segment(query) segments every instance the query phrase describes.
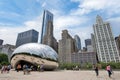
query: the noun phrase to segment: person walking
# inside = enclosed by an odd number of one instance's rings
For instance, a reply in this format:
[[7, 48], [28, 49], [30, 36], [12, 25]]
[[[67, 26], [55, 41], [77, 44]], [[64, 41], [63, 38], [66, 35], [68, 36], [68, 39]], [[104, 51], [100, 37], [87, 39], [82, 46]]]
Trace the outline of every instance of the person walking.
[[7, 67], [7, 72], [8, 74], [11, 68], [11, 65], [9, 64]]
[[97, 64], [95, 65], [94, 63], [94, 67], [93, 65], [96, 75], [97, 76], [99, 76], [99, 69]]
[[108, 71], [108, 75], [110, 78], [112, 74], [112, 70], [110, 65], [107, 65], [106, 67], [107, 73]]
[[42, 68], [45, 66], [42, 64], [40, 65], [40, 69], [43, 73], [44, 69]]
[[1, 73], [5, 72], [5, 66], [3, 65], [1, 69]]

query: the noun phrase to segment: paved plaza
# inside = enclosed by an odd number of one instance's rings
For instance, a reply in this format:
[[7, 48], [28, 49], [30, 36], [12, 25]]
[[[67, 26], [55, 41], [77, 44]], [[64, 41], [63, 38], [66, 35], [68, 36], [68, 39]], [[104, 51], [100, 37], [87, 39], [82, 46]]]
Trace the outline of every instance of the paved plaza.
[[17, 72], [13, 70], [11, 70], [10, 73], [5, 73], [1, 74], [0, 72], [0, 80], [120, 80], [120, 71], [114, 71], [114, 75], [113, 73], [112, 78], [109, 78], [106, 71], [103, 70], [99, 71], [99, 76], [97, 77], [95, 76], [95, 72], [93, 71], [88, 71], [90, 70], [85, 71], [85, 70], [74, 71], [68, 70], [56, 71], [52, 71], [36, 72], [31, 72], [31, 74], [25, 75], [24, 76], [22, 71], [18, 72]]

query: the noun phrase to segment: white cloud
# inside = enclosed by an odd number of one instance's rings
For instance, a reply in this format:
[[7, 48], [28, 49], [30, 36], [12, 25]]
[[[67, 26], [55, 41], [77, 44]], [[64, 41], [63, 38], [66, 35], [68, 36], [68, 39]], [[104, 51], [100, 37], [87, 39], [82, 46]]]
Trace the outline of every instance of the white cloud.
[[82, 15], [87, 14], [93, 11], [98, 10], [102, 11], [111, 16], [111, 15], [118, 14], [120, 13], [120, 9], [119, 11], [120, 5], [119, 6], [120, 0], [71, 0], [74, 2], [79, 2], [79, 6], [78, 9], [72, 10], [73, 15]]
[[1, 26], [2, 28], [0, 30], [0, 38], [4, 40], [4, 44], [13, 44], [14, 45], [16, 43], [17, 35], [20, 30], [21, 30], [22, 32], [23, 28], [14, 28], [13, 26], [13, 28]]
[[54, 35], [58, 41], [59, 40], [61, 39], [61, 35], [62, 31], [63, 30], [67, 29], [69, 33], [73, 38], [75, 34], [76, 36], [76, 34], [80, 36], [78, 37], [80, 37], [82, 42], [82, 46], [84, 46], [84, 39], [90, 38], [90, 33], [92, 33], [92, 25], [91, 27], [89, 26], [83, 26], [83, 24], [86, 24], [84, 23], [89, 22], [89, 18], [82, 16], [78, 16], [68, 15], [64, 15], [62, 16], [58, 16], [55, 18], [54, 25]]
[[110, 22], [114, 36], [116, 37], [116, 36], [120, 35], [120, 17], [115, 17], [117, 18], [113, 17], [115, 18], [111, 18], [106, 21]]
[[[91, 16], [90, 18], [85, 16], [88, 16], [85, 14], [89, 14], [94, 11], [103, 11], [103, 13], [110, 15], [116, 14], [120, 13], [120, 4], [119, 6], [120, 1], [118, 0], [114, 1], [116, 0], [70, 0], [79, 3], [79, 5], [77, 9], [71, 10], [71, 12], [67, 14], [64, 13], [63, 7], [65, 6], [65, 2], [63, 2], [60, 0], [53, 0], [47, 1], [35, 0], [38, 2], [42, 5], [42, 7], [47, 9], [54, 14], [54, 35], [57, 40], [61, 39], [61, 36], [62, 30], [67, 29], [70, 34], [72, 37], [77, 34], [81, 38], [82, 42], [82, 45], [84, 45], [84, 39], [91, 38], [90, 33], [92, 33], [92, 25], [90, 24], [95, 24], [90, 22], [93, 21], [94, 18]], [[0, 36], [4, 41], [5, 39], [5, 43], [15, 44], [17, 36], [18, 33], [21, 32], [26, 31], [30, 29], [34, 29], [40, 32], [39, 34], [41, 34], [41, 30], [42, 16], [44, 15], [41, 15], [36, 18], [35, 19], [24, 22], [24, 26], [11, 28], [8, 27], [3, 27], [6, 26], [7, 25], [3, 25], [2, 24], [3, 28], [0, 29]], [[112, 18], [107, 20], [110, 21], [110, 22], [113, 28], [113, 31], [116, 32], [115, 30], [117, 29], [117, 33], [114, 34], [118, 34], [120, 29], [119, 22], [120, 24], [120, 18]]]
[[89, 20], [89, 19], [85, 17], [75, 16], [69, 15], [65, 15], [63, 16], [59, 16], [55, 18], [55, 25], [57, 29], [66, 28], [71, 27], [69, 26], [76, 27], [82, 24], [87, 23], [85, 22]]
[[18, 26], [14, 27], [0, 26], [1, 27], [0, 32], [0, 38], [4, 40], [4, 44], [11, 44], [15, 45], [18, 33], [26, 31], [31, 29], [35, 29], [36, 30], [40, 33], [41, 33], [41, 21], [42, 23], [41, 19], [41, 15], [36, 18], [36, 19], [29, 21], [24, 22], [25, 25], [24, 26], [20, 26], [16, 27]]
[[46, 2], [45, 1], [42, 5], [43, 9], [46, 5]]

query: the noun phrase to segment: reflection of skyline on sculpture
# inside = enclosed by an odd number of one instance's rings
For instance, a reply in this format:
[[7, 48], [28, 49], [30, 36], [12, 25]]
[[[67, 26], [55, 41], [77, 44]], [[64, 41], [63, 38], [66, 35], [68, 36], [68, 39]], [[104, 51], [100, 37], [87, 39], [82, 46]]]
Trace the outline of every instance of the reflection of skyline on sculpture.
[[58, 59], [57, 53], [51, 48], [48, 46], [42, 44], [32, 43], [27, 43], [29, 44], [25, 44], [21, 46], [18, 48], [16, 48], [12, 55], [22, 53], [22, 52], [25, 53], [23, 52], [30, 53], [31, 55], [34, 54], [35, 54], [43, 58], [50, 58], [57, 61]]
[[57, 51], [55, 51], [50, 47], [49, 46], [37, 43], [29, 43], [22, 45], [15, 49], [16, 50], [12, 53], [11, 60], [11, 66], [12, 64], [13, 68], [16, 68], [19, 63], [23, 68], [23, 64], [24, 66], [25, 64], [29, 66], [32, 66], [37, 67], [37, 66], [42, 64], [44, 65], [44, 69], [49, 70], [53, 70], [57, 68], [58, 66], [58, 62], [57, 64], [58, 60], [58, 56], [56, 52]]

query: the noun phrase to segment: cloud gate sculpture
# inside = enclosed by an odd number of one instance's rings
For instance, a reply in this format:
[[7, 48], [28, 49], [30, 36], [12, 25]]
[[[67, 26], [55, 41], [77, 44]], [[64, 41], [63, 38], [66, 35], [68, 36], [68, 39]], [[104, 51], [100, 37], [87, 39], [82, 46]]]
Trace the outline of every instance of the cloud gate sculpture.
[[23, 65], [35, 66], [37, 67], [39, 65], [45, 65], [42, 67], [46, 70], [53, 70], [57, 68], [58, 66], [58, 56], [56, 52], [50, 47], [49, 46], [37, 43], [29, 43], [25, 44], [20, 46], [21, 47], [16, 48], [14, 52], [12, 53], [11, 60], [11, 64], [13, 68], [16, 68], [18, 64], [22, 65], [20, 66], [23, 67]]

